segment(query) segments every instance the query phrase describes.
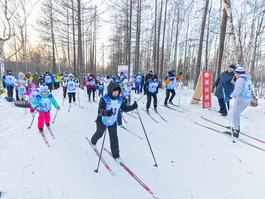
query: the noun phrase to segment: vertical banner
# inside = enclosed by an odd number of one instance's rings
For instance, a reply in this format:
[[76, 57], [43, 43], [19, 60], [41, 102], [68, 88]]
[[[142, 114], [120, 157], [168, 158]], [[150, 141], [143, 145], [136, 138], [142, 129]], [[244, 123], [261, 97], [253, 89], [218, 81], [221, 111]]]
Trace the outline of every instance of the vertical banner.
[[209, 71], [203, 71], [201, 72], [202, 84], [202, 106], [203, 110], [205, 108], [211, 108], [211, 72]]

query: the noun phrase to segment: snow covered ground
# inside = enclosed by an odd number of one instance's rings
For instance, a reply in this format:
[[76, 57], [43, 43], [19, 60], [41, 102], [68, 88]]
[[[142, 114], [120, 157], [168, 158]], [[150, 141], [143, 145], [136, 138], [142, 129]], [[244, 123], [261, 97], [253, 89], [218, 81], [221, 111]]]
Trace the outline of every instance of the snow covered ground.
[[[156, 123], [141, 109], [146, 106], [141, 102], [146, 100], [145, 96], [139, 103], [139, 110], [159, 167], [154, 167], [154, 162], [146, 140], [142, 140], [119, 127], [118, 132], [120, 147], [120, 155], [127, 166], [161, 199], [191, 198], [202, 199], [265, 199], [265, 152], [259, 150], [241, 143], [232, 143], [230, 138], [199, 126], [193, 122], [196, 121], [221, 130], [226, 130], [201, 119], [200, 115], [229, 126], [228, 118], [220, 116], [218, 109], [217, 99], [213, 97], [213, 110], [202, 110], [201, 104], [191, 105], [192, 90], [185, 88], [181, 90], [181, 98], [180, 103], [184, 113], [173, 111], [159, 105], [158, 109], [161, 115], [169, 121], [164, 121], [151, 110], [151, 114], [160, 122]], [[87, 142], [85, 137], [91, 138], [95, 130], [95, 121], [97, 114], [97, 104], [88, 104], [85, 92], [80, 90], [81, 104], [84, 110], [74, 105], [69, 113], [67, 100], [58, 115], [55, 122], [51, 127], [56, 138], [54, 141], [45, 128], [44, 132], [51, 146], [47, 147], [37, 129], [37, 117], [31, 129], [27, 130], [32, 118], [28, 109], [26, 114], [24, 108], [19, 108], [3, 99], [5, 94], [0, 97], [0, 191], [5, 192], [4, 199], [85, 199], [89, 198], [108, 199], [143, 199], [152, 198], [150, 194], [104, 151], [102, 155], [113, 171], [114, 175], [110, 174], [102, 163], [98, 173], [93, 172], [97, 165], [98, 158]], [[241, 118], [242, 122], [241, 131], [265, 141], [264, 123], [265, 119], [265, 100], [259, 100], [259, 107], [248, 107], [243, 113]], [[129, 122], [125, 127], [142, 137], [144, 136], [140, 121], [124, 114], [125, 119]], [[62, 105], [62, 92], [61, 88], [53, 93], [59, 104]], [[265, 144], [240, 136], [243, 139], [265, 149]], [[107, 135], [105, 147], [109, 149], [109, 139]], [[158, 100], [165, 94], [162, 90], [158, 95]], [[56, 112], [53, 107], [51, 114], [52, 120]], [[178, 91], [174, 102], [178, 104]], [[102, 139], [98, 143], [98, 149], [101, 147]], [[137, 98], [141, 95], [134, 94]], [[164, 96], [160, 103], [164, 102]]]

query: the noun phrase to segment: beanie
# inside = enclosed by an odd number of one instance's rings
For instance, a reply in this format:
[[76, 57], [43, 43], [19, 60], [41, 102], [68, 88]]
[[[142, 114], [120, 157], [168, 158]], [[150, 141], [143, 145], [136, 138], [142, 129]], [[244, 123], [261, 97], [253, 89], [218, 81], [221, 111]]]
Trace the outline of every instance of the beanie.
[[233, 68], [235, 71], [236, 67], [235, 65], [234, 65], [230, 65], [229, 68]]
[[245, 70], [243, 67], [244, 66], [239, 66], [241, 67], [236, 68], [234, 72], [234, 73], [239, 74], [245, 74], [246, 71]]
[[49, 92], [48, 87], [45, 83], [40, 87], [40, 92]]

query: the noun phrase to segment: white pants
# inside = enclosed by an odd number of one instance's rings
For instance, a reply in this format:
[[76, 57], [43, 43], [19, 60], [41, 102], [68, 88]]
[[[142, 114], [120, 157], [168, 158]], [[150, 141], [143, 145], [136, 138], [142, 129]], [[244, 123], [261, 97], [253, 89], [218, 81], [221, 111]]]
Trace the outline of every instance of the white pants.
[[27, 96], [25, 95], [18, 95], [20, 102], [22, 100], [26, 101], [27, 100]]
[[238, 101], [240, 102], [235, 101], [232, 107], [232, 111], [231, 109], [232, 114], [232, 118], [233, 126], [234, 130], [240, 130], [240, 115], [247, 106], [249, 106], [250, 102], [250, 101], [246, 100], [248, 101]]

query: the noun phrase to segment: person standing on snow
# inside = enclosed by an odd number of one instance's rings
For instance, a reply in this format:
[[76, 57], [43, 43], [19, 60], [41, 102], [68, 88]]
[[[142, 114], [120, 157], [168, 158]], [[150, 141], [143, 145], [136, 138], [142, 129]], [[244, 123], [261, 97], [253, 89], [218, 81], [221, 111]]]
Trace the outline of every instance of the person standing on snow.
[[98, 95], [99, 97], [103, 96], [104, 84], [104, 83], [101, 79], [100, 82], [98, 84]]
[[44, 81], [48, 87], [50, 91], [50, 94], [52, 92], [53, 82], [54, 84], [54, 79], [52, 75], [48, 72], [46, 72], [44, 76]]
[[[165, 97], [164, 106], [168, 107], [167, 102], [169, 98], [169, 104], [173, 104], [172, 100], [173, 100], [174, 97], [175, 97], [175, 85], [176, 85], [176, 80], [180, 80], [181, 79], [182, 72], [180, 72], [178, 76], [176, 76], [176, 73], [174, 69], [168, 72], [168, 76], [166, 77], [165, 82], [166, 83], [166, 87], [168, 88], [166, 89], [166, 98]], [[170, 97], [170, 92], [172, 94], [171, 97]], [[170, 100], [169, 97], [170, 97]]]
[[87, 91], [89, 99], [90, 102], [91, 98], [91, 91], [93, 94], [93, 100], [95, 103], [95, 94], [97, 81], [93, 74], [93, 72], [90, 72], [90, 73], [85, 81], [87, 86]]
[[68, 73], [69, 72], [65, 72], [63, 77], [62, 80], [63, 94], [63, 98], [65, 99], [66, 98], [67, 88], [67, 81], [69, 80]]
[[119, 146], [117, 132], [117, 118], [118, 110], [120, 109], [125, 112], [128, 112], [133, 110], [137, 108], [138, 106], [136, 100], [132, 106], [128, 106], [124, 103], [119, 95], [120, 95], [121, 89], [119, 83], [113, 82], [111, 82], [108, 86], [108, 93], [106, 94], [100, 99], [98, 111], [98, 116], [96, 121], [97, 127], [97, 129], [91, 139], [92, 146], [95, 150], [96, 148], [96, 144], [97, 142], [102, 136], [107, 125], [108, 131], [109, 129], [110, 143], [112, 155], [117, 161], [121, 163], [123, 161], [120, 157], [119, 150]]
[[40, 91], [39, 94], [35, 97], [34, 98], [31, 104], [34, 110], [36, 110], [39, 112], [38, 123], [38, 128], [40, 133], [43, 133], [44, 122], [48, 128], [49, 126], [50, 128], [50, 116], [51, 104], [55, 105], [54, 106], [59, 112], [60, 108], [58, 104], [54, 98], [52, 94], [49, 93], [48, 85], [44, 84], [40, 87]]
[[73, 102], [75, 105], [75, 101], [76, 97], [75, 99], [76, 92], [76, 88], [78, 85], [75, 79], [74, 78], [73, 74], [71, 74], [70, 73], [69, 78], [66, 83], [68, 95], [69, 101], [69, 107], [71, 107], [71, 102], [73, 97]]
[[30, 111], [32, 114], [33, 116], [34, 110], [31, 104], [35, 96], [37, 96], [39, 93], [39, 89], [38, 91], [37, 86], [35, 82], [32, 82], [30, 85], [30, 89], [27, 90], [26, 94], [29, 98], [30, 107]]
[[139, 95], [140, 91], [140, 86], [142, 78], [142, 76], [139, 70], [138, 73], [138, 74], [134, 76], [135, 82], [135, 93], [138, 93]]
[[145, 91], [147, 94], [147, 99], [146, 110], [149, 114], [149, 110], [151, 103], [151, 99], [153, 96], [154, 100], [154, 108], [156, 112], [157, 110], [157, 97], [159, 81], [157, 75], [153, 75], [153, 77], [146, 82], [145, 87], [146, 91]]
[[150, 72], [146, 75], [145, 80], [145, 85], [152, 77], [153, 79], [153, 71], [148, 71]]
[[20, 72], [18, 77], [15, 79], [14, 83], [16, 87], [17, 93], [17, 98], [18, 98], [17, 100], [23, 101], [22, 100], [26, 101], [26, 93], [28, 85], [26, 78], [25, 78], [23, 73], [21, 72]]
[[103, 95], [107, 94], [108, 92], [108, 86], [111, 82], [110, 76], [108, 74], [104, 80], [104, 91]]
[[230, 99], [235, 99], [235, 101], [233, 105], [231, 110], [232, 114], [233, 132], [233, 136], [237, 138], [239, 137], [240, 129], [240, 115], [247, 106], [249, 106], [251, 99], [251, 91], [252, 87], [251, 76], [246, 74], [245, 69], [241, 66], [237, 68], [236, 68], [234, 72], [237, 79], [232, 94], [224, 99], [224, 103], [228, 103]]
[[140, 92], [141, 93], [142, 93], [144, 85], [145, 79], [145, 73], [142, 73], [141, 79]]
[[[224, 86], [225, 96], [227, 97], [231, 95], [234, 84], [234, 70], [236, 69], [235, 65], [230, 65], [228, 69], [221, 74], [215, 82], [213, 87], [211, 88], [217, 87], [215, 94], [215, 95], [218, 99], [219, 105], [220, 107], [219, 114], [220, 112], [222, 116], [226, 116], [227, 114], [227, 112], [224, 101], [224, 97], [222, 89], [222, 83]], [[229, 110], [229, 101], [227, 104]]]
[[2, 80], [4, 84], [3, 83], [5, 89], [6, 88], [7, 90], [8, 100], [9, 102], [13, 101], [13, 92], [15, 84], [14, 85], [15, 80], [15, 76], [12, 74], [12, 70], [10, 69], [8, 69], [7, 72], [8, 73], [4, 75]]

